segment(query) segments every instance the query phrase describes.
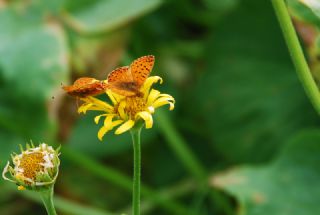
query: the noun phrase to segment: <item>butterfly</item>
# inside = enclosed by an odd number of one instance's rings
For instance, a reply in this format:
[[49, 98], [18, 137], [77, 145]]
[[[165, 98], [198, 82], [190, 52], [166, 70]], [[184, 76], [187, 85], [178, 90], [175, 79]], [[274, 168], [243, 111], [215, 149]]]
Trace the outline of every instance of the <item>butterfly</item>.
[[108, 75], [107, 80], [107, 88], [116, 93], [128, 97], [133, 96], [137, 96], [142, 97], [143, 95], [140, 90], [141, 87], [149, 76], [150, 72], [151, 72], [154, 65], [155, 59], [154, 55], [148, 55], [139, 58], [133, 61], [130, 66], [125, 66], [118, 68], [114, 70]]
[[84, 97], [98, 95], [104, 93], [107, 88], [107, 84], [103, 81], [98, 80], [94, 78], [87, 77], [83, 77], [78, 79], [73, 83], [74, 84], [69, 86], [65, 86], [61, 87], [71, 96], [83, 98]]

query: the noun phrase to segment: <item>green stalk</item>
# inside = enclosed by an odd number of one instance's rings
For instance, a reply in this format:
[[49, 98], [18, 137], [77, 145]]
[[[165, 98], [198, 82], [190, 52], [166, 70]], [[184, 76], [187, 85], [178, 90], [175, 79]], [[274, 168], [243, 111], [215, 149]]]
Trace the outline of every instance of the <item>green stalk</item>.
[[205, 169], [197, 158], [187, 145], [187, 144], [181, 136], [177, 131], [173, 124], [170, 120], [167, 114], [163, 112], [164, 111], [160, 109], [155, 116], [157, 121], [159, 125], [159, 128], [166, 139], [169, 146], [176, 154], [177, 156], [186, 168], [190, 173], [192, 175], [199, 180], [202, 181], [206, 179], [206, 171]]
[[132, 139], [134, 152], [134, 166], [133, 185], [133, 192], [132, 205], [132, 209], [133, 215], [140, 215], [140, 187], [141, 181], [140, 183], [141, 177], [141, 146], [140, 139], [141, 129], [143, 124], [138, 123], [135, 127], [130, 130], [131, 132]]
[[[100, 163], [94, 159], [74, 149], [70, 149], [67, 145], [62, 148], [62, 157], [88, 171], [92, 174], [102, 179], [122, 188], [130, 193], [132, 190], [132, 182], [130, 178], [117, 171], [112, 168]], [[165, 209], [171, 214], [190, 214], [189, 210], [175, 200], [170, 197], [165, 197], [161, 195], [156, 191], [145, 185], [141, 184], [141, 194], [145, 196], [148, 200], [160, 206]]]
[[[180, 134], [175, 127], [173, 123], [165, 112], [160, 109], [155, 116], [163, 135], [167, 140], [167, 142], [173, 151], [177, 156], [186, 168], [198, 181], [200, 190], [204, 189], [208, 189], [208, 184], [207, 179], [208, 175], [205, 168], [197, 158], [196, 156], [188, 146], [187, 142], [185, 140]], [[211, 189], [209, 195], [213, 203], [220, 206], [220, 209], [226, 214], [233, 214], [233, 210], [231, 205], [225, 197], [215, 190], [210, 188]]]
[[284, 0], [272, 0], [273, 7], [278, 18], [282, 31], [290, 53], [293, 62], [297, 71], [298, 75], [306, 93], [315, 109], [320, 115], [320, 95], [319, 90], [313, 78], [309, 68], [301, 47], [295, 30], [293, 25]]
[[39, 190], [40, 196], [45, 207], [48, 215], [57, 215], [54, 205], [53, 200], [53, 192], [54, 186], [52, 185], [47, 188], [49, 189], [44, 189], [40, 191]]

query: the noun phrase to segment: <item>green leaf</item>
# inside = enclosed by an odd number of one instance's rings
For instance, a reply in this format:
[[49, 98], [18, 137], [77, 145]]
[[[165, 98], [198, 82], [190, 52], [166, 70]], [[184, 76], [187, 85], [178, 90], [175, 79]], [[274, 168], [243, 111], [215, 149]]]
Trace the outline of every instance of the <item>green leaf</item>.
[[297, 19], [314, 25], [318, 27], [320, 27], [320, 21], [319, 19], [309, 7], [304, 4], [299, 0], [288, 0], [287, 2], [289, 11], [292, 16]]
[[243, 166], [214, 176], [212, 181], [213, 185], [224, 190], [235, 197], [239, 203], [239, 214], [254, 215], [286, 214], [295, 215], [309, 215], [320, 214], [319, 202], [320, 194], [320, 173], [319, 169], [320, 161], [320, 130], [311, 130], [303, 132], [296, 136], [290, 141], [273, 162], [267, 165], [254, 167], [248, 166]]
[[[240, 8], [221, 24], [215, 31], [207, 47], [207, 69], [198, 82], [194, 97], [197, 103], [197, 109], [193, 110], [203, 120], [204, 126], [218, 153], [223, 155], [228, 162], [261, 162], [267, 160], [281, 147], [281, 143], [301, 128], [312, 126], [318, 122], [317, 117], [301, 86], [297, 77], [285, 45], [277, 22], [271, 7], [270, 2], [244, 1]], [[196, 107], [191, 103], [188, 107]]]
[[24, 144], [24, 142], [22, 138], [18, 137], [6, 130], [3, 130], [3, 128], [0, 132], [0, 140], [1, 144], [0, 157], [0, 170], [1, 174], [4, 167], [11, 158], [11, 153], [15, 152], [19, 152], [19, 144]]
[[320, 2], [317, 0], [299, 0], [300, 2], [310, 8], [319, 19], [320, 17]]
[[[56, 93], [54, 91], [60, 87], [61, 82], [65, 82], [68, 71], [67, 47], [63, 31], [57, 23], [44, 21], [39, 14], [34, 14], [27, 9], [22, 12], [13, 5], [8, 5], [0, 10], [0, 24], [1, 28], [0, 35], [0, 97], [1, 102], [0, 111], [0, 126], [7, 132], [7, 141], [1, 141], [5, 144], [16, 144], [17, 141], [11, 141], [14, 137], [8, 137], [11, 135], [21, 139], [23, 144], [31, 139], [35, 142], [42, 141], [49, 141], [54, 135], [54, 121], [49, 118], [49, 102]], [[9, 153], [7, 150], [2, 153]]]
[[129, 31], [124, 29], [93, 37], [90, 37], [74, 33], [69, 31], [69, 37], [72, 42], [70, 48], [71, 56], [70, 60], [72, 64], [73, 71], [82, 76], [90, 76], [95, 77], [98, 79], [106, 79], [108, 72], [112, 71], [118, 64], [120, 60], [128, 39], [128, 35]]
[[74, 29], [82, 33], [94, 33], [105, 32], [110, 31], [131, 21], [136, 18], [145, 14], [157, 8], [161, 4], [162, 0], [134, 0], [130, 1], [122, 0], [98, 0], [94, 1], [81, 1], [82, 6], [74, 6], [74, 4], [70, 3], [69, 9], [65, 16], [65, 21]]

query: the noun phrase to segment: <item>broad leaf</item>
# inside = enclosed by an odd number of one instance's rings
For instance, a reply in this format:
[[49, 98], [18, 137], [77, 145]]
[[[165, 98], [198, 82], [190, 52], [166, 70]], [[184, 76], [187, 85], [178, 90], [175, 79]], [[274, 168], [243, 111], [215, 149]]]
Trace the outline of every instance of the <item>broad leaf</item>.
[[318, 18], [320, 18], [320, 2], [317, 0], [299, 0], [300, 2], [304, 4], [311, 9]]
[[[317, 117], [301, 86], [291, 61], [276, 19], [272, 10], [270, 2], [244, 1], [239, 9], [227, 19], [217, 28], [208, 45], [207, 54], [207, 69], [201, 78], [194, 96], [198, 104], [193, 110], [200, 118], [208, 135], [212, 140], [216, 150], [230, 162], [254, 161], [259, 162], [267, 160], [281, 147], [281, 143], [293, 134], [300, 128], [312, 126], [318, 122]], [[188, 106], [193, 107], [194, 101], [189, 100], [193, 103]]]
[[68, 7], [69, 9], [65, 16], [66, 22], [70, 24], [73, 28], [80, 32], [85, 33], [91, 33], [104, 32], [109, 31], [125, 24], [132, 20], [153, 10], [161, 4], [161, 0], [134, 0], [130, 1], [120, 0], [98, 0], [94, 1], [81, 1], [82, 6], [78, 6], [70, 2]]
[[295, 18], [304, 22], [306, 22], [314, 25], [318, 27], [320, 27], [320, 20], [318, 16], [314, 13], [314, 11], [300, 0], [289, 0], [287, 1], [288, 7], [288, 9], [291, 15]]
[[0, 125], [2, 128], [0, 132], [0, 137], [6, 137], [7, 141], [1, 141], [3, 145], [1, 153], [5, 154], [10, 152], [5, 148], [10, 149], [14, 147], [8, 145], [17, 144], [17, 139], [21, 139], [20, 145], [32, 139], [37, 143], [39, 141], [49, 141], [54, 134], [54, 123], [49, 117], [48, 111], [49, 111], [48, 103], [55, 94], [54, 92], [66, 78], [68, 70], [67, 65], [68, 64], [66, 43], [63, 32], [58, 24], [49, 22], [44, 22], [41, 12], [37, 13], [31, 6], [22, 12], [14, 5], [9, 4], [0, 9], [0, 24], [1, 28], [0, 35], [0, 97], [1, 102], [0, 111]]
[[320, 130], [312, 131], [313, 130], [299, 134], [291, 140], [281, 152], [275, 161], [267, 165], [258, 167], [244, 166], [214, 176], [212, 181], [213, 185], [223, 190], [236, 197], [239, 204], [239, 209], [238, 214], [255, 215], [286, 214], [295, 215], [311, 215], [320, 214], [319, 200], [320, 196], [320, 173], [319, 169], [320, 163]]

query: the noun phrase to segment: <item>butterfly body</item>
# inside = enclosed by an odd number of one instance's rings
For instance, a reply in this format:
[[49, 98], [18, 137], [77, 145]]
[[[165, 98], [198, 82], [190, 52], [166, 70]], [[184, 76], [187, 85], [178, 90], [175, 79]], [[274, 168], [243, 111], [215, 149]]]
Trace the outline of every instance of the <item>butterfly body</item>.
[[118, 68], [112, 71], [108, 76], [107, 81], [108, 89], [109, 89], [116, 93], [127, 97], [134, 96], [142, 97], [143, 95], [140, 90], [145, 81], [148, 77], [153, 67], [155, 58], [151, 55], [147, 55], [149, 56], [144, 56], [139, 58], [132, 62], [130, 66], [126, 66]]

